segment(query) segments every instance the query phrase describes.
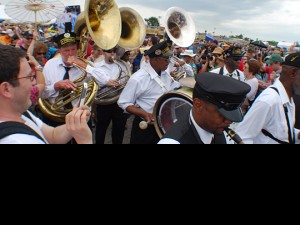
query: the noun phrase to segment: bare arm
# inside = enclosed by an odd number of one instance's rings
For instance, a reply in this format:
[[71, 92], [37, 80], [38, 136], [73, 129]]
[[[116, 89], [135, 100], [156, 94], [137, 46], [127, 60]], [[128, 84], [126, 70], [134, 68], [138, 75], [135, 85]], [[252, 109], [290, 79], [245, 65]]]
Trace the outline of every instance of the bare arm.
[[[39, 97], [42, 97], [42, 95], [45, 89], [46, 84], [45, 83], [45, 78], [43, 72], [41, 68], [37, 69], [36, 70], [36, 77], [37, 75], [36, 83], [37, 81], [36, 86], [38, 87], [39, 91]], [[27, 55], [29, 59], [28, 63], [34, 67], [35, 67], [35, 68], [40, 66], [40, 65], [37, 61], [32, 55], [28, 54]]]

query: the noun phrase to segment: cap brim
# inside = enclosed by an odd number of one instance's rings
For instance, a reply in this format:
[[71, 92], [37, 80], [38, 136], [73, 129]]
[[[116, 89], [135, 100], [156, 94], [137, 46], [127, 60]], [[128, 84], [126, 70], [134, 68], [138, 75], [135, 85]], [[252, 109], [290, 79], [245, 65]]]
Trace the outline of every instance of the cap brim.
[[219, 108], [218, 110], [221, 114], [222, 115], [223, 115], [225, 119], [229, 120], [229, 121], [238, 123], [243, 121], [243, 114], [241, 108], [239, 108], [233, 111], [228, 111], [222, 108]]

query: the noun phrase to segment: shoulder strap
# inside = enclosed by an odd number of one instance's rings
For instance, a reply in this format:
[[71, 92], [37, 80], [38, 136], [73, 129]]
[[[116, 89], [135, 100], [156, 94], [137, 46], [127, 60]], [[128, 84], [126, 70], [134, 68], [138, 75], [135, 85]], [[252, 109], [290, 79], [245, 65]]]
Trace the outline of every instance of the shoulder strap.
[[[266, 130], [262, 130], [262, 131], [264, 135], [269, 137], [277, 142], [281, 144], [295, 144], [295, 141], [293, 137], [288, 114], [288, 109], [286, 105], [283, 105], [285, 113], [287, 125], [288, 127], [289, 143], [283, 142], [277, 139], [271, 134], [267, 131]], [[278, 94], [279, 95], [280, 95], [279, 90], [275, 87], [271, 87], [271, 89], [275, 90]]]
[[2, 122], [4, 123], [0, 123], [0, 139], [2, 139], [11, 135], [16, 134], [24, 134], [34, 136], [39, 139], [45, 143], [45, 140], [38, 134], [32, 129], [26, 125], [21, 123], [15, 122]]
[[224, 68], [223, 66], [220, 70], [219, 74], [222, 75], [224, 75]]

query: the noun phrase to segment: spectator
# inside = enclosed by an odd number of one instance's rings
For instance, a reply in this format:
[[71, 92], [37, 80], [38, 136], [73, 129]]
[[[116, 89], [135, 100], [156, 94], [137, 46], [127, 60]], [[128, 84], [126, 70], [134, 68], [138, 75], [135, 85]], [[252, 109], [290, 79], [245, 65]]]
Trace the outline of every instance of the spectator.
[[13, 40], [13, 36], [16, 34], [10, 29], [9, 29], [5, 31], [2, 31], [2, 34], [6, 34], [4, 36], [0, 37], [0, 41], [4, 42], [6, 45], [10, 45]]

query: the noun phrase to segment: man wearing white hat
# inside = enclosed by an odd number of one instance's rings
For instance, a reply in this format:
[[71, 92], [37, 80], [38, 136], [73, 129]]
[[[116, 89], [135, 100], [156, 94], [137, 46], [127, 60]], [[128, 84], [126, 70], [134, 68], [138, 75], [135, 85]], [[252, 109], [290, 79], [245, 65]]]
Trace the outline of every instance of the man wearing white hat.
[[6, 34], [4, 36], [0, 37], [0, 41], [4, 42], [6, 45], [9, 45], [13, 39], [12, 37], [16, 34], [10, 29], [9, 29], [5, 31], [2, 31], [2, 34]]
[[194, 54], [193, 50], [186, 50], [180, 55], [183, 57], [185, 64], [183, 65], [184, 67], [184, 69], [189, 77], [193, 77], [198, 73], [197, 68], [197, 67], [194, 62], [194, 57], [195, 59], [196, 54]]

